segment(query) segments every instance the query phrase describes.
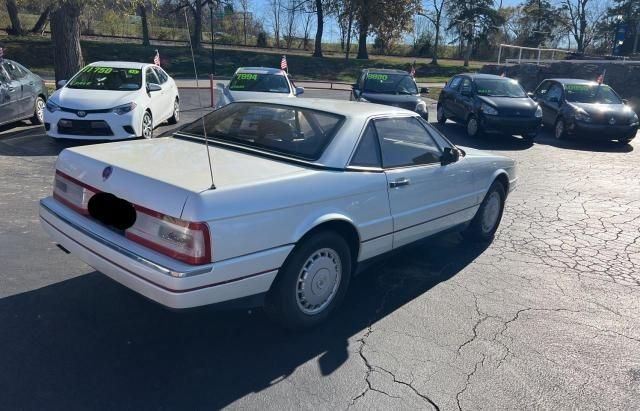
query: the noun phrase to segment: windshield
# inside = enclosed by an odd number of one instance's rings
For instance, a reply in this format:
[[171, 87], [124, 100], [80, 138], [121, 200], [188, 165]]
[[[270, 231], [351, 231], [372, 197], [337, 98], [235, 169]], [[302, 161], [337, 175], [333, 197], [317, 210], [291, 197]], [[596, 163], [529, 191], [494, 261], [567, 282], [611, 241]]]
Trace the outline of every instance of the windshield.
[[575, 84], [565, 84], [566, 99], [570, 102], [583, 103], [616, 104], [622, 104], [622, 102], [616, 94], [609, 86], [603, 85]]
[[281, 75], [250, 73], [239, 73], [234, 75], [229, 85], [229, 89], [233, 91], [269, 92], [274, 93], [289, 93], [290, 91], [288, 83], [285, 76]]
[[407, 74], [386, 74], [368, 73], [365, 80], [363, 91], [371, 93], [397, 94], [412, 95], [418, 94], [417, 86], [412, 77]]
[[[262, 103], [238, 102], [228, 105], [205, 116], [204, 120], [207, 136], [213, 140], [219, 141], [312, 161], [318, 160], [342, 124], [343, 116], [307, 109]], [[184, 133], [204, 137], [202, 120], [198, 120], [180, 130]]]
[[128, 91], [140, 89], [142, 84], [141, 69], [88, 66], [82, 70], [67, 83], [66, 87], [74, 89], [108, 90], [115, 91]]
[[475, 79], [477, 94], [481, 96], [504, 97], [524, 97], [527, 95], [517, 81], [505, 78], [505, 79]]

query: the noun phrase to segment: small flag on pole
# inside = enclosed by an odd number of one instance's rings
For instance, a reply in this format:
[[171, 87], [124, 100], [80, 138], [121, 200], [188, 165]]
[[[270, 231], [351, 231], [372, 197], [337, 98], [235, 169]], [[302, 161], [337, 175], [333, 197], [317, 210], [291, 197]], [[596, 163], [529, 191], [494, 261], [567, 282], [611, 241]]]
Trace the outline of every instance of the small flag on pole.
[[606, 71], [606, 69], [604, 69], [602, 73], [597, 77], [596, 82], [599, 84], [603, 84], [605, 79]]
[[4, 54], [4, 50], [1, 46], [0, 49], [0, 61], [4, 60], [3, 59]]
[[288, 65], [286, 55], [283, 55], [281, 61], [280, 66], [281, 70], [286, 70], [288, 73]]
[[502, 77], [506, 77], [507, 75], [507, 67], [505, 66], [502, 71], [500, 75]]
[[415, 62], [416, 64], [415, 59], [411, 66], [410, 73], [411, 76], [414, 77], [415, 77], [416, 72], [415, 67]]
[[154, 59], [153, 58], [153, 63], [158, 66], [162, 65], [161, 64], [161, 61], [159, 53], [159, 52], [156, 48], [156, 53]]

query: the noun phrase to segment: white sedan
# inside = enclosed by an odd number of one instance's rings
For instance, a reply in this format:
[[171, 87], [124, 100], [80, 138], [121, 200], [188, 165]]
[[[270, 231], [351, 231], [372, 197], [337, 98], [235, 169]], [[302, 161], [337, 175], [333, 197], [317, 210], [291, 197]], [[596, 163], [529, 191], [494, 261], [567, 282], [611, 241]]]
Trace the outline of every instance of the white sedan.
[[104, 274], [147, 297], [171, 308], [186, 308], [239, 299], [252, 304], [265, 304], [268, 312], [289, 327], [308, 327], [325, 319], [343, 299], [350, 281], [356, 270], [373, 257], [445, 230], [459, 229], [469, 238], [490, 242], [499, 225], [507, 196], [516, 186], [517, 178], [513, 160], [472, 149], [458, 148], [414, 112], [387, 106], [321, 99], [283, 99], [266, 102], [250, 101], [230, 104], [183, 128], [172, 137], [99, 146], [84, 146], [63, 150], [57, 161], [53, 196], [41, 201], [40, 216], [43, 227], [59, 245]]
[[304, 87], [296, 87], [285, 71], [280, 69], [260, 67], [240, 67], [236, 71], [227, 85], [218, 82], [217, 87], [218, 97], [216, 107], [221, 107], [234, 101], [251, 100], [261, 100], [287, 97], [289, 98], [296, 97], [304, 93]]
[[117, 140], [137, 137], [152, 138], [154, 128], [165, 121], [174, 124], [179, 121], [180, 101], [177, 87], [173, 79], [161, 68], [155, 65], [130, 62], [96, 62], [85, 67], [68, 81], [59, 82], [60, 88], [48, 99], [44, 116], [45, 128], [47, 135], [54, 138], [106, 140]]

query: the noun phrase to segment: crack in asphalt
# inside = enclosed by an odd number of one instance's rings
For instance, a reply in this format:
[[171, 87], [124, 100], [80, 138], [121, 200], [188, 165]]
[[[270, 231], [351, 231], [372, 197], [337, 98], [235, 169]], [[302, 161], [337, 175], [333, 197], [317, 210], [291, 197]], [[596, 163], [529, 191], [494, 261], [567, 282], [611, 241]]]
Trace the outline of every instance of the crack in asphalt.
[[467, 374], [465, 384], [462, 390], [459, 391], [456, 395], [456, 403], [458, 407], [459, 410], [462, 411], [462, 407], [460, 402], [460, 398], [462, 395], [468, 388], [470, 384], [470, 381], [473, 376], [477, 371], [480, 364], [484, 366], [485, 358], [486, 360], [486, 356], [483, 352], [482, 357], [481, 361], [476, 362], [473, 371]]

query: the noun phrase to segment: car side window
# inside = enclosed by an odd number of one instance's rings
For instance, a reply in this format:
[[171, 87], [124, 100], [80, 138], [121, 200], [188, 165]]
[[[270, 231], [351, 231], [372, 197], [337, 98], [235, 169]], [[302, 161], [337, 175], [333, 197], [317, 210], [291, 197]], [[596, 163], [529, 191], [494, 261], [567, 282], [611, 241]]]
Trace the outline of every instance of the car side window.
[[472, 89], [472, 83], [470, 79], [469, 78], [465, 78], [462, 82], [462, 83], [460, 90], [462, 94], [464, 92], [471, 93]]
[[562, 87], [558, 84], [553, 84], [548, 90], [545, 97], [545, 100], [550, 101], [554, 99], [559, 102], [562, 95]]
[[367, 127], [361, 138], [357, 148], [352, 158], [350, 165], [354, 166], [369, 167], [380, 167], [382, 166], [379, 142], [372, 122], [370, 122]]
[[8, 61], [5, 61], [2, 63], [10, 78], [14, 80], [19, 80], [25, 77], [26, 73], [25, 73], [18, 67], [14, 64]]
[[168, 80], [168, 75], [160, 68], [154, 67], [153, 69], [158, 78], [160, 82], [159, 84], [163, 84], [167, 82]]
[[427, 131], [415, 117], [405, 117], [403, 118], [391, 118], [375, 120], [375, 126], [379, 139], [382, 157], [382, 163], [385, 168], [389, 168], [430, 164], [440, 162], [441, 152], [439, 148]]
[[462, 79], [461, 77], [454, 77], [450, 82], [448, 86], [449, 90], [450, 89], [456, 90], [459, 86], [460, 83]]
[[153, 84], [160, 84], [158, 79], [154, 71], [150, 68], [148, 68], [145, 73], [145, 78], [147, 86], [149, 84], [155, 83]]
[[545, 81], [536, 89], [535, 93], [535, 97], [539, 99], [544, 98], [548, 90], [551, 83], [552, 82], [546, 81]]

